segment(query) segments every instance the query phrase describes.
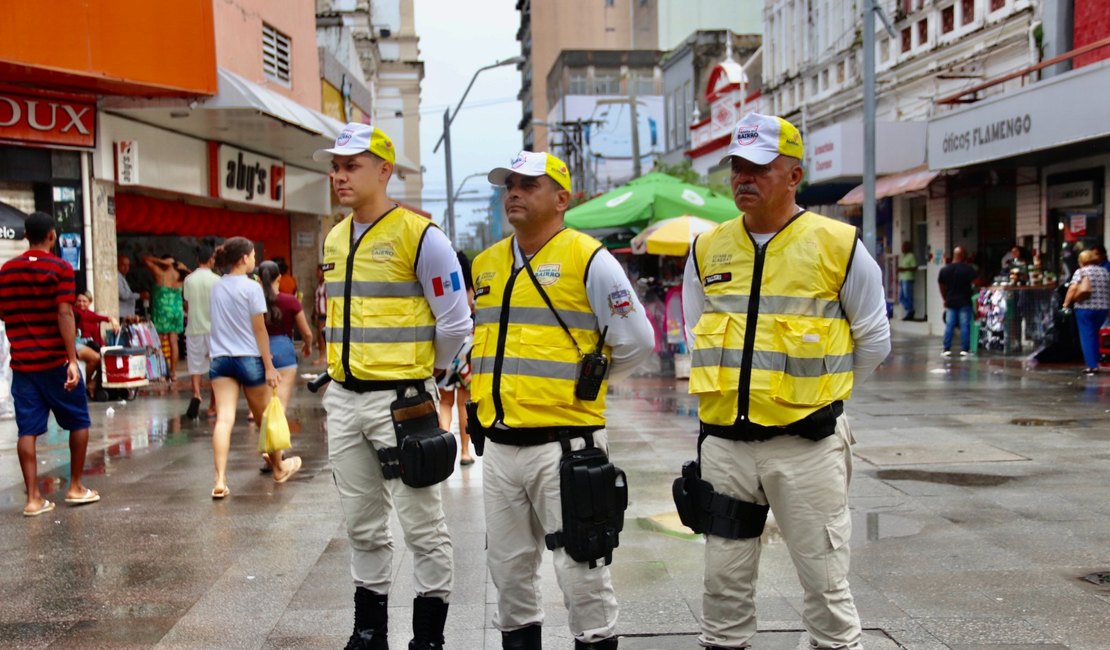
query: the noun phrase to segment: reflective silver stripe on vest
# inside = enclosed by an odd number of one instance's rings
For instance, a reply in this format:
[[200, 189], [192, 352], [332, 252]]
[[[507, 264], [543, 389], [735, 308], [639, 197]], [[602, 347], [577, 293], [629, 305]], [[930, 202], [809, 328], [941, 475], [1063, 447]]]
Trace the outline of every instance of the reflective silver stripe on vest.
[[[502, 368], [502, 376], [514, 375], [554, 379], [575, 380], [578, 375], [578, 362], [561, 362], [511, 357], [504, 357]], [[475, 357], [471, 360], [474, 368], [480, 368], [482, 373], [492, 374], [495, 361], [495, 357]]]
[[[846, 318], [839, 301], [830, 301], [813, 298], [769, 295], [760, 297], [759, 314], [768, 314], [793, 315], [828, 318]], [[749, 307], [749, 296], [745, 295], [727, 294], [729, 295], [706, 295], [705, 312], [726, 312], [746, 315]]]
[[[524, 325], [540, 325], [556, 327], [561, 327], [548, 307], [525, 307], [511, 306], [511, 324]], [[576, 329], [598, 330], [596, 315], [591, 312], [583, 312], [560, 310], [559, 314], [568, 327]], [[476, 315], [476, 325], [499, 324], [501, 315], [501, 306], [478, 308]]]
[[[411, 282], [351, 281], [351, 297], [418, 297], [424, 295], [422, 287], [418, 282]], [[344, 296], [344, 281], [326, 282], [325, 288], [327, 295], [332, 298], [339, 298]]]
[[[781, 371], [793, 377], [806, 378], [820, 377], [821, 375], [849, 372], [853, 370], [853, 354], [835, 355], [814, 358], [802, 357], [790, 357], [786, 353], [767, 351], [754, 351], [752, 365], [753, 370]], [[742, 350], [716, 348], [694, 349], [692, 360], [692, 367], [713, 367], [718, 366], [732, 368], [741, 368], [743, 354]]]
[[[434, 340], [435, 325], [408, 328], [402, 327], [381, 327], [377, 328], [351, 327], [349, 343], [397, 343], [430, 342]], [[343, 341], [344, 335], [343, 327], [328, 327], [326, 331], [328, 341], [338, 343]]]

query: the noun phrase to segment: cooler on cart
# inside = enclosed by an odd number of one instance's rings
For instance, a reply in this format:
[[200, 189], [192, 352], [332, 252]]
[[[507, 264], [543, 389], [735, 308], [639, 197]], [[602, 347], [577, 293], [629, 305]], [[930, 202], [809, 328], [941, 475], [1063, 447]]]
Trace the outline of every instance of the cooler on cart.
[[1100, 329], [1099, 336], [1100, 366], [1105, 366], [1110, 367], [1110, 325], [1106, 325]]
[[101, 349], [102, 377], [102, 387], [108, 389], [118, 388], [127, 389], [142, 387], [149, 384], [148, 374], [147, 349], [139, 347], [106, 346]]

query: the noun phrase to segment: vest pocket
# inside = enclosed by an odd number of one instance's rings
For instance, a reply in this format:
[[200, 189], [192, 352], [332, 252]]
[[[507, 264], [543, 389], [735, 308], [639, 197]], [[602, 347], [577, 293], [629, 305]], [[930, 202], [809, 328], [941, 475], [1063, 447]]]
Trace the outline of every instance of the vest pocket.
[[820, 406], [831, 401], [829, 386], [830, 380], [826, 357], [830, 340], [830, 325], [826, 323], [776, 317], [773, 324], [775, 350], [768, 356], [769, 362], [771, 397], [774, 401], [791, 406]]
[[471, 360], [472, 365], [471, 384], [471, 390], [472, 398], [476, 401], [491, 394], [490, 383], [492, 379], [494, 350], [489, 344], [489, 331], [485, 326], [475, 329]]
[[352, 331], [352, 342], [361, 340], [373, 346], [368, 353], [368, 361], [373, 366], [410, 366], [416, 363], [417, 345], [413, 311], [416, 307], [411, 300], [395, 298], [379, 298], [362, 301], [361, 309], [363, 330], [361, 336]]
[[730, 385], [726, 388], [723, 381], [724, 374], [723, 363], [726, 347], [726, 342], [730, 320], [726, 314], [703, 314], [692, 330], [694, 337], [694, 346], [689, 384], [689, 394], [718, 394], [736, 388]]

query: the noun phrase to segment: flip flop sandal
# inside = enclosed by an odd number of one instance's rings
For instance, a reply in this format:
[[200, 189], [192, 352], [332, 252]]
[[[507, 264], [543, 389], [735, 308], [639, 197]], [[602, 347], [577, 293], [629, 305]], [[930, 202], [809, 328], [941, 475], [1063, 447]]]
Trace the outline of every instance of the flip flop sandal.
[[49, 512], [55, 510], [55, 504], [48, 500], [44, 500], [44, 504], [39, 509], [32, 511], [23, 510], [23, 516], [30, 517], [38, 516]]
[[279, 476], [276, 470], [273, 475], [274, 481], [277, 483], [284, 483], [302, 468], [302, 459], [296, 456], [285, 460], [289, 462], [292, 467], [287, 471], [283, 473]]
[[73, 506], [89, 504], [94, 503], [99, 501], [101, 497], [98, 493], [87, 487], [85, 493], [79, 497], [66, 497], [64, 502]]
[[211, 497], [214, 499], [221, 499], [225, 498], [231, 494], [230, 489], [226, 486], [221, 489], [214, 488], [211, 493]]

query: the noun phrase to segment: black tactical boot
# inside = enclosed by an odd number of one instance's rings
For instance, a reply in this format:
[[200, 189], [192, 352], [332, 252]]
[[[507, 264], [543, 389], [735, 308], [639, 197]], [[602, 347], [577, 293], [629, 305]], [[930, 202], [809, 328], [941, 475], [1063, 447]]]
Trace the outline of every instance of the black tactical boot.
[[618, 640], [616, 636], [588, 643], [587, 643], [575, 639], [575, 650], [616, 650], [618, 646]]
[[502, 632], [502, 646], [503, 650], [542, 650], [541, 626], [537, 624], [509, 632]]
[[353, 632], [344, 650], [389, 650], [387, 638], [387, 612], [388, 596], [360, 587], [355, 592], [355, 619]]
[[443, 632], [448, 610], [448, 604], [439, 598], [419, 596], [414, 599], [413, 620], [413, 630], [414, 638], [409, 642], [408, 650], [442, 650], [444, 643]]

